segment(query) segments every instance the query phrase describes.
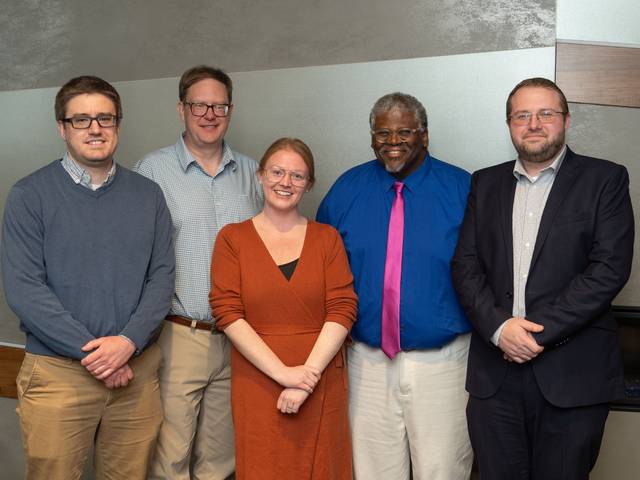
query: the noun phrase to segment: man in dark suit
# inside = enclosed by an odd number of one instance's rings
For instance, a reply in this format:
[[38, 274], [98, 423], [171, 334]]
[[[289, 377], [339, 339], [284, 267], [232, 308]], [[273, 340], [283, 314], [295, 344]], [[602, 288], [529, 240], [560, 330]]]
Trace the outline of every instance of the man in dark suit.
[[565, 145], [565, 133], [571, 123], [565, 96], [552, 81], [536, 77], [517, 84], [507, 99], [507, 122], [518, 159], [478, 171], [473, 175], [471, 190], [456, 252], [452, 261], [454, 285], [473, 327], [466, 385], [470, 395], [466, 416], [482, 479], [529, 480], [586, 479], [597, 458], [610, 401], [623, 395], [623, 375], [615, 321], [611, 311], [611, 302], [627, 281], [631, 267], [634, 232], [633, 214], [628, 190], [629, 180], [626, 169], [614, 163], [575, 154]]

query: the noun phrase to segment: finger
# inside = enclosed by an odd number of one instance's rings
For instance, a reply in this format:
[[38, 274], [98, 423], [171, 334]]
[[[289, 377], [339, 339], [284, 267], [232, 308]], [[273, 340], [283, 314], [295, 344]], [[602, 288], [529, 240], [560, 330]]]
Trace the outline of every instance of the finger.
[[541, 332], [544, 330], [544, 326], [540, 324], [532, 322], [528, 320], [522, 320], [521, 323], [522, 328], [530, 332], [534, 332], [536, 333]]
[[82, 347], [81, 346], [81, 350], [86, 352], [87, 351], [93, 350], [99, 347], [100, 343], [97, 338], [88, 342]]
[[101, 380], [105, 379], [111, 375], [114, 371], [114, 369], [112, 368], [107, 368], [107, 369], [101, 372], [94, 375], [97, 379]]

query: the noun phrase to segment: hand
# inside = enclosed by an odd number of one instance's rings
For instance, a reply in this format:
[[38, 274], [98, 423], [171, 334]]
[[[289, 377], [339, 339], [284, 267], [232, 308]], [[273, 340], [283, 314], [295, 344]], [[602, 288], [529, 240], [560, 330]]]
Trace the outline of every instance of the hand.
[[277, 403], [277, 407], [282, 413], [289, 414], [294, 414], [298, 413], [299, 409], [304, 402], [310, 395], [307, 391], [296, 388], [285, 388], [280, 395]]
[[90, 341], [82, 347], [82, 351], [93, 351], [80, 362], [93, 376], [99, 380], [103, 380], [108, 377], [125, 364], [135, 351], [135, 346], [128, 340], [120, 336], [109, 336], [98, 338]]
[[544, 327], [541, 325], [519, 317], [513, 317], [507, 321], [500, 335], [498, 345], [504, 353], [503, 357], [509, 361], [514, 361], [518, 363], [524, 363], [533, 359], [544, 350], [544, 347], [538, 345], [532, 335], [532, 333], [543, 331]]
[[317, 368], [305, 365], [298, 365], [300, 366], [290, 367], [284, 366], [278, 373], [275, 378], [278, 383], [284, 387], [301, 389], [310, 394], [313, 390], [320, 379], [321, 373], [319, 369]]
[[134, 376], [133, 371], [128, 364], [124, 364], [124, 365], [103, 380], [104, 383], [107, 388], [112, 389], [124, 387], [132, 380]]

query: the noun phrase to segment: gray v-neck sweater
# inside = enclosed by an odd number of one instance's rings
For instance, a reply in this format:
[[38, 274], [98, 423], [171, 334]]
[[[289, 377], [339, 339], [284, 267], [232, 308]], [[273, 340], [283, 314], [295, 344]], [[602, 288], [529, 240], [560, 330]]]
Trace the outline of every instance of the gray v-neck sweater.
[[27, 337], [26, 352], [80, 359], [87, 355], [79, 349], [92, 338], [124, 334], [141, 350], [154, 338], [168, 310], [174, 287], [174, 259], [171, 221], [161, 189], [153, 182], [119, 165], [112, 181], [95, 191], [74, 183], [59, 161], [55, 161], [17, 182], [9, 193], [4, 214], [1, 260], [6, 301], [18, 317]]

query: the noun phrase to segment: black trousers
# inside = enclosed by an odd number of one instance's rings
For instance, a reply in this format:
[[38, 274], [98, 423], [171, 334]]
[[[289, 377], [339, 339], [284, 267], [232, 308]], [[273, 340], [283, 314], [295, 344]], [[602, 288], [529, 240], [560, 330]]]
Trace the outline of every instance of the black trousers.
[[484, 399], [470, 396], [467, 408], [467, 416], [470, 438], [478, 464], [481, 480], [587, 480], [598, 456], [604, 428], [609, 409], [608, 404], [602, 404], [572, 408], [558, 408], [549, 403], [543, 396], [537, 384], [531, 364], [510, 364], [504, 383], [495, 395]]

